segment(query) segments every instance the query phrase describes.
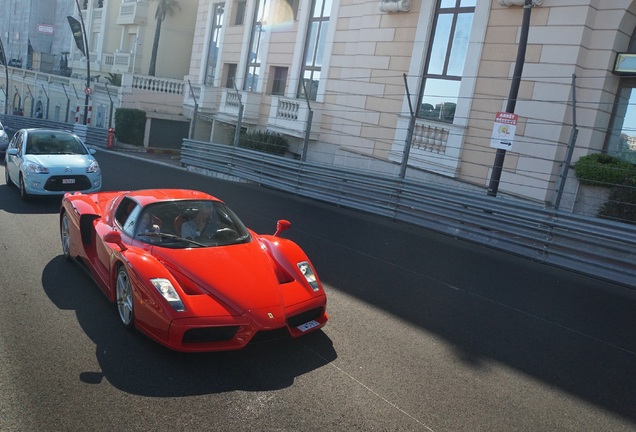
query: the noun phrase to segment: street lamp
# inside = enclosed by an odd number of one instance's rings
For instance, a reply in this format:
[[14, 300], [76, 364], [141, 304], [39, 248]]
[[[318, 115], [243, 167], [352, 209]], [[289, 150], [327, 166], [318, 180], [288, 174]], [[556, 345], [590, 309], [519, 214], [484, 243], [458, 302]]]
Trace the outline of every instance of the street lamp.
[[[514, 113], [520, 85], [525, 58], [530, 23], [531, 11], [534, 4], [541, 4], [543, 0], [523, 0], [524, 13], [523, 15], [521, 31], [514, 71], [506, 109], [506, 113]], [[488, 197], [497, 195], [506, 153], [505, 149], [498, 148], [496, 152], [495, 159], [492, 169], [491, 177], [487, 193]], [[521, 4], [521, 0], [499, 0], [502, 5], [514, 5]]]
[[[0, 61], [4, 66], [5, 69], [6, 85], [7, 90], [9, 85], [8, 69], [4, 47], [1, 38], [0, 39]], [[4, 112], [5, 115], [9, 113], [7, 112], [8, 108], [8, 90], [5, 95], [5, 99]]]
[[81, 20], [79, 22], [71, 16], [67, 16], [67, 19], [71, 28], [77, 48], [84, 54], [86, 58], [87, 75], [86, 81], [85, 96], [84, 115], [83, 124], [87, 125], [87, 118], [90, 90], [90, 62], [88, 46], [88, 40], [82, 13], [79, 3], [79, 0], [75, 0]]

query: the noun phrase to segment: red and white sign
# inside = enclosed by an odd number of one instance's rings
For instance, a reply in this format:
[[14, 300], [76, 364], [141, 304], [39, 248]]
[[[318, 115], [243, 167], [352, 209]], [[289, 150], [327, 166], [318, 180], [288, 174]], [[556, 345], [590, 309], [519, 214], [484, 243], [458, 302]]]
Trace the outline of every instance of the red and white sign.
[[490, 147], [494, 148], [507, 150], [511, 149], [515, 137], [516, 127], [518, 120], [518, 115], [513, 113], [501, 112], [497, 112], [490, 144]]
[[92, 93], [92, 88], [90, 87], [86, 87], [85, 90], [85, 94], [87, 95], [91, 95]]
[[50, 34], [52, 35], [54, 32], [55, 27], [53, 25], [47, 24], [38, 24], [37, 27], [37, 31], [41, 33]]

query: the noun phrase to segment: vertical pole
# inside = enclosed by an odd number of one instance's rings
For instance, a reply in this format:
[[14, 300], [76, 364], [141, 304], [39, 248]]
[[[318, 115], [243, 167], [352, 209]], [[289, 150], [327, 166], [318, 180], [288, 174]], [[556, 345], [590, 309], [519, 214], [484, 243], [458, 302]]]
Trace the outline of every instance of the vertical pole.
[[4, 114], [7, 115], [8, 113], [8, 92], [9, 84], [8, 69], [4, 47], [1, 38], [0, 39], [0, 61], [4, 65], [6, 81], [6, 88], [7, 90], [5, 98], [4, 110]]
[[578, 130], [576, 116], [576, 77], [573, 73], [572, 80], [573, 102], [573, 128], [571, 132], [566, 153], [566, 155], [561, 167], [559, 177], [559, 182], [553, 205], [556, 211], [559, 209], [560, 204], [564, 188], [574, 149], [574, 148], [578, 134]]
[[405, 85], [407, 98], [409, 104], [410, 114], [409, 127], [408, 125], [407, 137], [405, 138], [405, 142], [402, 161], [400, 171], [400, 178], [404, 179], [406, 174], [412, 139], [412, 136], [414, 132], [416, 117], [414, 113], [411, 101], [411, 97], [408, 85], [406, 72], [405, 74], [404, 72], [403, 77]]
[[[524, 12], [520, 37], [515, 67], [507, 104], [506, 112], [511, 113], [515, 112], [516, 103], [521, 80], [521, 76], [525, 60], [525, 56], [527, 45], [532, 4], [533, 0], [525, 0], [524, 8]], [[489, 196], [496, 196], [497, 194], [505, 157], [506, 153], [506, 149], [497, 149], [493, 166], [487, 194]]]
[[304, 92], [305, 97], [308, 109], [308, 115], [305, 133], [303, 146], [302, 161], [305, 162], [307, 157], [308, 148], [310, 137], [311, 128], [313, 120], [313, 112], [309, 100], [309, 96], [307, 92], [305, 80], [303, 79], [302, 81]]
[[188, 137], [192, 140], [194, 137], [196, 125], [196, 121], [198, 114], [198, 102], [196, 97], [192, 86], [190, 80], [188, 80], [188, 83], [190, 91], [191, 96], [194, 102], [194, 105], [192, 117], [190, 124], [189, 133]]
[[66, 90], [64, 83], [61, 84], [64, 92], [67, 99], [66, 109], [65, 122], [68, 123], [68, 119], [70, 110], [70, 99]]
[[235, 148], [236, 147], [238, 146], [242, 122], [244, 107], [243, 103], [242, 102], [241, 95], [236, 86], [236, 83], [234, 83], [234, 88], [236, 92], [238, 99], [239, 105], [239, 109], [237, 122], [233, 144]]
[[91, 88], [90, 87], [90, 67], [89, 48], [87, 35], [82, 13], [79, 3], [79, 0], [76, 0], [76, 3], [80, 17], [80, 21], [84, 40], [84, 44], [86, 60], [87, 64], [87, 73], [85, 94], [84, 115], [83, 124], [86, 125], [87, 124], [87, 120], [89, 101], [89, 94], [87, 89]]
[[302, 161], [305, 162], [307, 157], [308, 145], [310, 137], [311, 127], [311, 126], [313, 119], [313, 112], [310, 108], [308, 112], [307, 124], [305, 133], [303, 150], [302, 157]]

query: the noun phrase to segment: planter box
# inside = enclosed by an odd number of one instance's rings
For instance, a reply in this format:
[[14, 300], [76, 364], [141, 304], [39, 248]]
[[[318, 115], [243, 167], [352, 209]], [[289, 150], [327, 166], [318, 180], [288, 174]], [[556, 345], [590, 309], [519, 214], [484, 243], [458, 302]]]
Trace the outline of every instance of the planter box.
[[579, 187], [578, 192], [574, 206], [573, 213], [585, 216], [596, 217], [601, 207], [608, 199], [611, 188], [596, 186], [584, 185], [580, 184]]

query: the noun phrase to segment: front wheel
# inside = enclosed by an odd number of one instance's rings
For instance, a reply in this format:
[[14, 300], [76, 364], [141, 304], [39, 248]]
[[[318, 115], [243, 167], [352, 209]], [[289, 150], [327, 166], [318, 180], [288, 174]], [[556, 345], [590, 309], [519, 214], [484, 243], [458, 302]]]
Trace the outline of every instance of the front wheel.
[[10, 177], [8, 164], [5, 163], [5, 182], [7, 186], [13, 186], [13, 182], [12, 182]]
[[64, 213], [61, 220], [60, 225], [60, 232], [62, 248], [63, 253], [66, 259], [70, 259], [70, 235], [69, 222], [68, 217], [66, 213]]
[[118, 269], [116, 283], [116, 303], [120, 319], [125, 328], [129, 329], [133, 327], [134, 321], [134, 306], [132, 289], [128, 273], [125, 266], [121, 265]]
[[19, 183], [20, 189], [20, 196], [23, 201], [28, 201], [29, 199], [29, 195], [26, 190], [25, 180], [24, 179], [24, 175], [23, 177], [21, 174]]

